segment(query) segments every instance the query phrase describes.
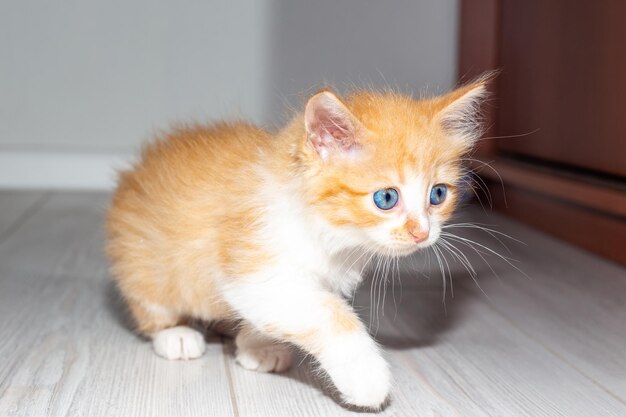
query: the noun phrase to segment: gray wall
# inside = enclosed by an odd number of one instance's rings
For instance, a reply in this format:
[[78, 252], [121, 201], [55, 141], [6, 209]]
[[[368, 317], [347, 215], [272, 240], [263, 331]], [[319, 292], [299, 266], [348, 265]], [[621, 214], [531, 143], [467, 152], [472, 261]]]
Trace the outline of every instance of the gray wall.
[[456, 66], [457, 0], [323, 0], [309, 1], [279, 0], [189, 1], [153, 0], [63, 1], [23, 0], [4, 3], [0, 15], [0, 186], [55, 186], [106, 187], [112, 185], [112, 166], [124, 161], [155, 131], [176, 121], [245, 117], [272, 128], [285, 120], [286, 108], [300, 105], [311, 91], [330, 84], [342, 91], [351, 86], [392, 86], [414, 93], [428, 87], [431, 92], [448, 88], [454, 83]]
[[356, 87], [379, 86], [392, 87], [418, 95], [426, 90], [436, 92], [450, 88], [456, 81], [457, 35], [457, 0], [451, 0], [329, 0], [303, 1], [277, 0], [271, 15], [272, 22], [271, 29], [270, 89], [268, 99], [271, 103], [271, 119], [284, 114], [284, 104], [302, 105], [307, 95], [318, 88], [331, 85], [342, 91]]
[[270, 9], [266, 0], [209, 1], [101, 0], [64, 1], [22, 0], [9, 2], [2, 9], [10, 9], [0, 14], [2, 72], [0, 76], [0, 144], [7, 147], [58, 149], [130, 150], [149, 134], [152, 128], [164, 126], [171, 120], [228, 116], [238, 111], [260, 121], [265, 97]]

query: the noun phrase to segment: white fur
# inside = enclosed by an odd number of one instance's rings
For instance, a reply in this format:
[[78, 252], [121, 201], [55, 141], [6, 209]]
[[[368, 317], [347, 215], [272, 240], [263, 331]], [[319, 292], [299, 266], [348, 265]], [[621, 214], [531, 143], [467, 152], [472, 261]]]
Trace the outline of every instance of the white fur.
[[156, 332], [153, 336], [153, 346], [156, 353], [162, 357], [171, 360], [182, 360], [195, 359], [201, 357], [205, 351], [206, 345], [202, 334], [199, 332], [187, 326], [178, 326], [169, 328]]
[[246, 369], [261, 372], [282, 372], [290, 368], [293, 362], [293, 353], [290, 347], [286, 344], [278, 343], [259, 334], [242, 331], [237, 336], [235, 342], [237, 347], [236, 356], [236, 360], [240, 365]]
[[[338, 334], [333, 332], [334, 324], [332, 313], [328, 308], [328, 298], [333, 298], [337, 301], [344, 301], [330, 292], [319, 288], [315, 283], [314, 275], [304, 274], [300, 271], [292, 270], [288, 272], [277, 270], [259, 280], [258, 284], [233, 285], [225, 287], [225, 296], [232, 305], [257, 328], [262, 329], [266, 326], [279, 327], [286, 333], [301, 334], [316, 330], [317, 334], [314, 346], [307, 346], [311, 351], [316, 352], [321, 365], [347, 402], [351, 404], [375, 408], [379, 407], [387, 397], [390, 389], [390, 375], [386, 364], [377, 347], [363, 327], [348, 333]], [[246, 356], [237, 359], [246, 368]], [[276, 351], [266, 351], [262, 353], [276, 356]], [[296, 274], [300, 275], [298, 282], [294, 283]], [[304, 283], [305, 278], [310, 284]], [[244, 349], [243, 354], [249, 353]]]
[[169, 309], [161, 305], [144, 301], [138, 301], [146, 311], [150, 313], [155, 321], [169, 322], [173, 321], [178, 315], [173, 312]]
[[[339, 333], [333, 331], [336, 327], [328, 301], [332, 299], [334, 303], [345, 303], [343, 296], [350, 296], [362, 279], [361, 273], [370, 254], [354, 247], [396, 248], [397, 253], [409, 253], [432, 243], [440, 233], [440, 226], [429, 205], [431, 180], [407, 173], [404, 184], [394, 184], [401, 193], [402, 203], [395, 212], [383, 215], [388, 218], [379, 226], [369, 230], [334, 227], [315, 215], [303, 202], [302, 187], [296, 184], [286, 188], [277, 183], [260, 169], [259, 174], [265, 178], [266, 189], [260, 191], [259, 199], [265, 202], [259, 220], [263, 226], [262, 243], [274, 253], [281, 254], [271, 267], [243, 279], [223, 280], [221, 287], [224, 297], [251, 325], [260, 330], [279, 327], [285, 334], [303, 334], [313, 331], [318, 336], [314, 346], [305, 346], [314, 353], [322, 366], [347, 403], [373, 408], [379, 408], [388, 396], [391, 383], [391, 375], [378, 347], [363, 326], [351, 332]], [[244, 333], [237, 340], [237, 361], [245, 368], [266, 371], [282, 370], [283, 364], [290, 359], [285, 352], [267, 342], [259, 344]], [[398, 243], [391, 240], [391, 229], [402, 227], [409, 217], [417, 220], [422, 227], [430, 232], [430, 238], [418, 245], [411, 242]], [[372, 211], [378, 210], [371, 201], [367, 200]]]
[[378, 348], [371, 338], [363, 332], [337, 336], [330, 340], [320, 355], [319, 360], [322, 366], [327, 372], [334, 384], [341, 393], [344, 400], [348, 403], [363, 407], [378, 408], [387, 398], [391, 382], [391, 376], [388, 365], [382, 357]]
[[[259, 242], [272, 252], [280, 255], [265, 269], [246, 277], [219, 279], [221, 292], [228, 303], [257, 331], [279, 328], [283, 334], [316, 334], [313, 345], [302, 346], [315, 355], [323, 369], [348, 403], [373, 408], [379, 408], [388, 396], [391, 384], [391, 375], [378, 347], [363, 326], [343, 332], [338, 331], [332, 307], [342, 302], [349, 314], [351, 310], [343, 297], [352, 295], [355, 288], [362, 281], [361, 273], [371, 253], [357, 249], [363, 247], [382, 249], [394, 247], [396, 254], [408, 254], [435, 241], [441, 230], [435, 211], [429, 204], [429, 194], [433, 181], [407, 172], [405, 183], [395, 185], [401, 193], [402, 203], [395, 211], [385, 214], [386, 220], [380, 226], [367, 230], [345, 227], [334, 227], [318, 216], [304, 202], [301, 184], [281, 185], [259, 167], [258, 174], [263, 177], [265, 186], [256, 197], [262, 202], [258, 222], [263, 227]], [[291, 364], [291, 356], [282, 346], [266, 340], [261, 343], [244, 332], [237, 339], [237, 360], [243, 367], [260, 371], [281, 371]], [[431, 234], [426, 241], [416, 244], [410, 241], [394, 242], [391, 238], [391, 230], [403, 227], [409, 217], [414, 219]], [[378, 210], [371, 201], [367, 200], [371, 210]], [[289, 342], [299, 343], [296, 337]]]
[[[437, 214], [437, 208], [430, 205], [430, 190], [434, 184], [430, 179], [419, 175], [418, 170], [412, 175], [408, 171], [403, 183], [398, 178], [397, 183], [391, 185], [399, 191], [399, 204], [386, 214], [387, 220], [376, 227], [368, 231], [369, 237], [382, 248], [392, 249], [396, 255], [406, 255], [427, 247], [433, 244], [439, 236], [441, 231], [441, 222]], [[417, 244], [409, 240], [403, 241], [397, 241], [392, 236], [392, 230], [402, 228], [408, 219], [412, 219], [421, 225], [421, 230], [429, 233], [428, 238]], [[370, 195], [366, 196], [367, 202], [373, 211], [377, 210]], [[444, 178], [439, 178], [436, 182], [446, 182]]]
[[[334, 228], [314, 215], [303, 203], [297, 187], [277, 194], [272, 179], [267, 178], [268, 202], [261, 216], [265, 229], [263, 241], [268, 248], [281, 255], [271, 267], [243, 279], [223, 280], [221, 284], [222, 294], [232, 307], [256, 328], [278, 327], [286, 334], [303, 334], [313, 331], [318, 336], [313, 345], [306, 348], [316, 353], [322, 367], [347, 401], [352, 404], [376, 408], [387, 398], [391, 383], [388, 368], [377, 347], [363, 326], [349, 333], [337, 334], [332, 310], [328, 305], [343, 303], [350, 310], [342, 295], [351, 295], [361, 279], [361, 274], [367, 255], [361, 258], [351, 249], [369, 239], [360, 229]], [[284, 360], [285, 356], [274, 347], [251, 348], [244, 345], [238, 349], [237, 360], [243, 366], [249, 368], [277, 370], [278, 365], [271, 369], [274, 362]]]

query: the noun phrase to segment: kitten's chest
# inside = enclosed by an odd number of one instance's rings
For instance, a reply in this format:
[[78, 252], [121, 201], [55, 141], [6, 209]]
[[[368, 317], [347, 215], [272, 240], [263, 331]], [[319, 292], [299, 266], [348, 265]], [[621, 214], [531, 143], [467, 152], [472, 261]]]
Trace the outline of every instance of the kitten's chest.
[[358, 252], [350, 248], [350, 243], [358, 240], [352, 232], [332, 226], [322, 219], [314, 215], [312, 211], [296, 193], [286, 193], [277, 198], [268, 199], [264, 212], [264, 239], [267, 248], [277, 256], [276, 273], [289, 275], [294, 279], [314, 280], [333, 291], [344, 293], [351, 291], [360, 280], [359, 270], [365, 257], [358, 259], [354, 256]]
[[321, 285], [335, 292], [349, 296], [361, 279], [361, 271], [368, 256], [359, 250], [347, 248], [343, 249], [338, 245], [346, 240], [344, 236], [333, 236], [321, 226], [311, 222], [291, 221], [293, 222], [281, 222], [274, 230], [273, 248], [278, 256], [281, 269], [291, 270], [298, 279], [314, 280]]

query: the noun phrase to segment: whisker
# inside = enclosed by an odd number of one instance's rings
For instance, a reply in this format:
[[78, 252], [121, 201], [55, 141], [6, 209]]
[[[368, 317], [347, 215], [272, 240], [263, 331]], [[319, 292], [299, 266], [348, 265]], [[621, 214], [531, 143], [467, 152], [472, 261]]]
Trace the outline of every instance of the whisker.
[[[345, 255], [344, 261], [341, 264], [338, 269], [341, 270], [346, 263], [351, 257], [353, 255], [358, 251], [363, 249], [362, 248], [361, 246], [356, 246], [358, 247], [353, 248], [346, 254]], [[348, 270], [352, 267], [350, 267], [346, 269]], [[352, 266], [355, 264], [353, 263], [351, 266]]]
[[486, 196], [488, 200], [490, 208], [493, 209], [493, 198], [491, 194], [488, 186], [481, 176], [477, 174], [474, 174], [472, 178], [474, 179], [474, 183], [477, 184]]
[[[477, 278], [476, 272], [472, 273], [468, 270], [468, 272], [475, 284], [483, 294], [488, 300], [492, 300], [490, 298], [481, 286]], [[448, 246], [447, 250], [454, 255], [454, 253]], [[468, 263], [468, 264], [472, 270], [473, 272], [473, 267], [470, 266], [472, 265]], [[463, 263], [459, 257], [458, 258], [458, 254], [457, 257], [461, 263]], [[453, 247], [458, 251], [457, 247], [451, 246]], [[452, 245], [449, 241], [447, 244]]]
[[[475, 229], [481, 230], [488, 234], [496, 240], [509, 254], [510, 255], [512, 255], [512, 252], [508, 246], [494, 233], [488, 230], [480, 227], [476, 227]], [[442, 234], [449, 235], [451, 235], [447, 232], [442, 232]], [[459, 228], [472, 228], [470, 227], [460, 226]], [[452, 236], [458, 237], [459, 236], [451, 234], [453, 235]], [[512, 240], [516, 240], [517, 239], [511, 238]]]
[[479, 139], [480, 141], [485, 140], [504, 139], [519, 138], [531, 135], [541, 130], [541, 128], [538, 128], [526, 133], [520, 134], [510, 135], [498, 136], [484, 137]]
[[449, 251], [450, 249], [454, 255], [465, 268], [470, 275], [477, 276], [477, 274], [466, 255], [452, 244], [451, 242], [447, 241], [442, 237], [439, 242], [444, 246], [447, 246]]
[[472, 240], [458, 236], [450, 234], [448, 237], [473, 248], [477, 253], [481, 253], [472, 246], [475, 245], [486, 250], [490, 253], [498, 257], [507, 263], [507, 264], [515, 269], [526, 277], [530, 279], [523, 271], [511, 262], [518, 262], [517, 260], [507, 257], [491, 249], [486, 246]]
[[[364, 271], [369, 264], [371, 260], [375, 257], [376, 253], [376, 252], [372, 250], [370, 255], [361, 268], [361, 269], [358, 275], [362, 277], [364, 275], [362, 275]], [[353, 292], [352, 299], [352, 306], [354, 307], [355, 298], [356, 292]]]
[[394, 275], [397, 270], [398, 276], [398, 280], [400, 288], [400, 298], [402, 295], [402, 287], [401, 276], [399, 268], [399, 258], [394, 252], [393, 257], [394, 255], [393, 259], [395, 263], [395, 267], [392, 271], [392, 295], [394, 306], [394, 321], [396, 320], [397, 316], [397, 304], [395, 294], [395, 282]]
[[377, 254], [375, 257], [376, 263], [371, 280], [370, 289], [370, 316], [369, 325], [371, 329], [373, 326], [373, 322], [375, 314], [373, 309], [375, 308], [374, 304], [375, 296], [375, 285], [377, 274], [378, 269], [380, 264], [380, 258]]
[[461, 158], [462, 161], [467, 161], [482, 164], [482, 165], [487, 167], [495, 173], [498, 178], [499, 179], [503, 194], [504, 204], [505, 202], [505, 207], [508, 207], [503, 179], [499, 173], [493, 166], [486, 162], [476, 159], [468, 157], [469, 158]]
[[489, 234], [493, 237], [496, 238], [494, 235], [498, 235], [514, 241], [523, 245], [527, 246], [526, 243], [498, 230], [495, 230], [484, 226], [494, 226], [492, 225], [486, 225], [479, 223], [456, 223], [454, 224], [449, 224], [442, 227], [442, 229], [453, 228], [475, 228], [484, 231]]
[[[463, 183], [473, 192], [482, 208], [485, 213], [486, 209], [481, 198], [476, 189], [474, 185], [472, 185], [476, 182], [471, 182], [467, 180], [463, 179], [460, 181]], [[483, 192], [487, 197], [487, 201], [489, 204], [491, 210], [492, 208], [491, 200], [490, 198], [490, 194], [488, 195], [485, 191], [480, 184], [477, 184]]]
[[[385, 307], [386, 289], [387, 277], [389, 261], [390, 259], [386, 252], [385, 257], [385, 261], [383, 270], [382, 275], [381, 284], [383, 288], [382, 291], [382, 302], [381, 313], [384, 318], [385, 312]], [[380, 296], [380, 292], [379, 290], [379, 294]]]
[[[440, 252], [448, 272], [448, 276], [450, 283], [450, 290], [451, 298], [454, 298], [454, 291], [452, 278], [452, 274], [450, 268], [449, 263], [445, 254], [442, 249], [444, 248], [438, 246]], [[441, 243], [441, 241], [440, 241], [436, 243]]]
[[442, 301], [444, 308], [444, 310], [447, 315], [446, 302], [446, 298], [447, 282], [444, 269], [443, 268], [443, 264], [440, 258], [439, 253], [436, 247], [436, 242], [435, 244], [431, 246], [436, 257], [439, 265], [443, 281], [443, 292]]

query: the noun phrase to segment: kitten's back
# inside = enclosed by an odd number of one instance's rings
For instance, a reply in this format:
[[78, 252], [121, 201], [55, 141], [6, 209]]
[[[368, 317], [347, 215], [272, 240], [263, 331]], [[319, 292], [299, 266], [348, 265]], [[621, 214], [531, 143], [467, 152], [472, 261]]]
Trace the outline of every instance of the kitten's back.
[[226, 235], [236, 236], [242, 232], [241, 222], [250, 221], [252, 195], [259, 186], [258, 167], [265, 149], [271, 145], [271, 136], [252, 125], [243, 123], [229, 124], [223, 123], [210, 126], [197, 126], [178, 128], [144, 147], [140, 161], [130, 170], [122, 173], [108, 213], [106, 228], [108, 236], [107, 252], [112, 262], [112, 272], [124, 296], [130, 299], [149, 300], [155, 304], [192, 309], [197, 305], [215, 309], [210, 312], [185, 312], [200, 316], [218, 316], [225, 313], [219, 302], [208, 304], [194, 298], [215, 296], [211, 283], [201, 281], [201, 275], [210, 275], [210, 268], [223, 264], [226, 253], [222, 244]]

